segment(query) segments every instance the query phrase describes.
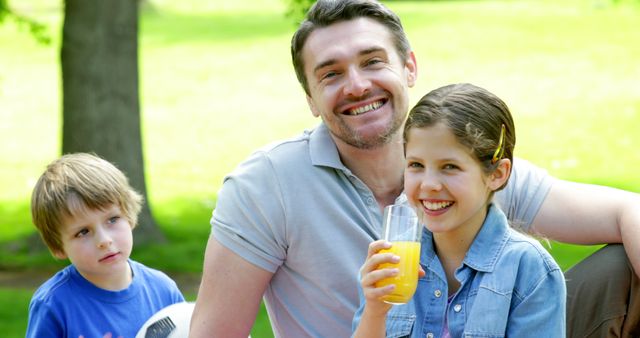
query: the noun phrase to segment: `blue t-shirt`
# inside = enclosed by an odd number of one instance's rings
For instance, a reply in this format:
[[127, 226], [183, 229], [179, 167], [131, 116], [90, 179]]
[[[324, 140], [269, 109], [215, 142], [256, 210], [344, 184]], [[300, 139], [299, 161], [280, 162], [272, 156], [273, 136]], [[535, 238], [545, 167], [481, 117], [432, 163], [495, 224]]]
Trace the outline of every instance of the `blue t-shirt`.
[[33, 295], [29, 308], [29, 319], [26, 338], [57, 337], [77, 338], [81, 335], [86, 338], [101, 337], [110, 332], [113, 338], [121, 337], [125, 338], [134, 337], [148, 318], [161, 309], [169, 305], [185, 301], [175, 282], [162, 272], [147, 267], [134, 261], [128, 260], [133, 274], [132, 282], [125, 290], [111, 291], [98, 288], [83, 277], [73, 265], [69, 265], [44, 283]]
[[[419, 279], [417, 290], [411, 301], [402, 305], [394, 305], [387, 315], [386, 324], [386, 337], [439, 337], [443, 330], [443, 325], [447, 323], [451, 337], [565, 337], [565, 313], [566, 291], [563, 273], [550, 255], [536, 240], [509, 228], [506, 217], [500, 209], [492, 205], [483, 225], [466, 254], [461, 266], [455, 272], [455, 278], [462, 284], [454, 295], [449, 295], [445, 272], [434, 250], [432, 233], [427, 230], [423, 232], [420, 263], [427, 275]], [[359, 287], [361, 305], [354, 318], [353, 329], [358, 326], [364, 307], [364, 297]]]

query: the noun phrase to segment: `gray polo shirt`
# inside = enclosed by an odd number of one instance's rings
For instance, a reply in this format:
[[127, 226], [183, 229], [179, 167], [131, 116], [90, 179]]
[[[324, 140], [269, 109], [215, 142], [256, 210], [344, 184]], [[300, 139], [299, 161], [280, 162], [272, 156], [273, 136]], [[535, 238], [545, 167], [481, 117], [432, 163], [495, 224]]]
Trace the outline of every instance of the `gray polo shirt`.
[[[315, 129], [292, 139], [276, 143], [257, 151], [225, 178], [211, 222], [213, 236], [223, 245], [253, 264], [274, 274], [264, 296], [275, 337], [349, 337], [351, 333], [351, 321], [359, 303], [357, 291], [359, 269], [365, 259], [369, 243], [379, 238], [382, 214], [371, 190], [343, 164], [327, 128], [322, 124]], [[495, 197], [511, 219], [515, 217], [526, 231], [552, 184], [552, 179], [544, 171], [518, 159], [509, 186]]]

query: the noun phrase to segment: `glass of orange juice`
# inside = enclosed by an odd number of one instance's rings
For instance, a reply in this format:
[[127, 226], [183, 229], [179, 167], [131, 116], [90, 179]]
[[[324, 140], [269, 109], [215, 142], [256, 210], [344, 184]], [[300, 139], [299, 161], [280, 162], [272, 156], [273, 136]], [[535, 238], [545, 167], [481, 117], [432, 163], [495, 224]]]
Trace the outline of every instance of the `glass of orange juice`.
[[389, 268], [398, 268], [400, 272], [396, 276], [383, 279], [376, 283], [376, 287], [382, 287], [394, 283], [396, 287], [392, 293], [382, 297], [383, 301], [393, 304], [403, 304], [407, 302], [412, 298], [417, 286], [419, 268], [420, 248], [420, 243], [422, 232], [422, 228], [414, 211], [409, 205], [395, 204], [384, 208], [383, 229], [382, 238], [392, 243], [392, 248], [381, 250], [380, 253], [390, 252], [400, 257], [400, 262], [395, 264], [389, 263], [379, 264], [378, 269]]

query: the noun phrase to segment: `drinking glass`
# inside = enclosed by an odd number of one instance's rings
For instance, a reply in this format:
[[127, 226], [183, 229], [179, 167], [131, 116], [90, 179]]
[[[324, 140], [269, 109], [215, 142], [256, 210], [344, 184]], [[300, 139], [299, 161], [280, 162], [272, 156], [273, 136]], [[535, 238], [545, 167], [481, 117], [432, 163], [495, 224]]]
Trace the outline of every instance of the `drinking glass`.
[[376, 287], [381, 287], [392, 284], [396, 286], [393, 292], [382, 297], [383, 302], [394, 304], [403, 304], [407, 302], [412, 298], [417, 286], [419, 268], [420, 248], [420, 243], [422, 232], [422, 225], [419, 224], [417, 216], [412, 208], [408, 205], [394, 204], [384, 208], [383, 229], [382, 238], [391, 243], [391, 248], [382, 250], [381, 249], [380, 253], [390, 252], [400, 257], [399, 263], [384, 263], [379, 265], [378, 269], [389, 268], [396, 268], [400, 270], [396, 276], [383, 279], [376, 283]]

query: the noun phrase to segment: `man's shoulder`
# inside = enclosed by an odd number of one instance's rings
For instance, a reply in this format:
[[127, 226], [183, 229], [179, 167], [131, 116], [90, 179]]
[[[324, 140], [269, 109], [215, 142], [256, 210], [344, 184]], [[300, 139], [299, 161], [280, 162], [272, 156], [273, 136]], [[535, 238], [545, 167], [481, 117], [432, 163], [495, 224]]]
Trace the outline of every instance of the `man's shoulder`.
[[281, 172], [297, 171], [302, 167], [306, 167], [311, 165], [310, 152], [310, 142], [313, 131], [304, 131], [303, 133], [293, 137], [273, 142], [261, 147], [256, 150], [236, 167], [231, 174], [232, 176], [245, 175], [252, 173], [262, 175], [272, 171]]

